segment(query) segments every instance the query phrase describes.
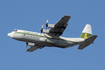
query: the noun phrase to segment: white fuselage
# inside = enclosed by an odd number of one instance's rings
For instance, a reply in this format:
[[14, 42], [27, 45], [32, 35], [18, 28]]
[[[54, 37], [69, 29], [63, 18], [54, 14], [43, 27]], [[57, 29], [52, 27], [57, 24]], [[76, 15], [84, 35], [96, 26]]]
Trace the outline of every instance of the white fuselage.
[[58, 37], [53, 37], [46, 34], [43, 34], [35, 32], [28, 31], [22, 30], [16, 30], [18, 31], [13, 31], [10, 33], [8, 33], [8, 36], [14, 39], [21, 41], [34, 43], [39, 44], [45, 46], [53, 47], [57, 47], [64, 48], [69, 47], [80, 44], [83, 42], [84, 42], [85, 39], [81, 38], [72, 38]]

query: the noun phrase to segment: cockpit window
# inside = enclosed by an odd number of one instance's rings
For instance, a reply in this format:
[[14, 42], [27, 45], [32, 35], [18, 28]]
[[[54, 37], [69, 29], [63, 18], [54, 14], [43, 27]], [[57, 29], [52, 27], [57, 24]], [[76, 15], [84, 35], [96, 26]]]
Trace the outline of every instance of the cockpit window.
[[13, 29], [13, 32], [17, 32], [16, 28], [14, 31]]

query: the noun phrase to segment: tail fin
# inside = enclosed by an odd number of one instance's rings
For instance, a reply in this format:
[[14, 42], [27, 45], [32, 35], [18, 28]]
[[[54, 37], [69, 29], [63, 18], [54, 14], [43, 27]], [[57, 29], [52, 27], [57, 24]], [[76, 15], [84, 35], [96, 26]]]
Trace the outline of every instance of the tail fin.
[[91, 36], [92, 36], [92, 29], [90, 24], [86, 24], [86, 25], [81, 34], [79, 38], [85, 38], [85, 39]]

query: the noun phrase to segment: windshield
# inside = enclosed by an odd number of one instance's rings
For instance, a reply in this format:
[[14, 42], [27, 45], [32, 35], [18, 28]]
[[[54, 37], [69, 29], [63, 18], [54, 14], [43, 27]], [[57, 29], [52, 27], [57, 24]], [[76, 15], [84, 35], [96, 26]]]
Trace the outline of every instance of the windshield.
[[16, 28], [14, 31], [13, 29], [13, 32], [17, 32]]

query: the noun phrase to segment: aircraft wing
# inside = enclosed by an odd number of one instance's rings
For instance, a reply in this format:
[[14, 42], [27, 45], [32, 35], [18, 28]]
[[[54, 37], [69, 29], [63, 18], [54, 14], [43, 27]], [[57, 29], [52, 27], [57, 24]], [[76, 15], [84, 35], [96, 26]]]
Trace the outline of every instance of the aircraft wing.
[[34, 46], [30, 46], [30, 48], [25, 51], [32, 52], [38, 49], [38, 47]]
[[41, 47], [43, 46], [31, 46], [25, 51], [30, 52], [32, 52], [40, 48], [41, 49], [45, 46]]
[[48, 35], [53, 36], [58, 36], [62, 35], [64, 31], [68, 24], [67, 23], [71, 17], [72, 16], [68, 16], [66, 15], [60, 19], [54, 26], [54, 28], [50, 28]]

